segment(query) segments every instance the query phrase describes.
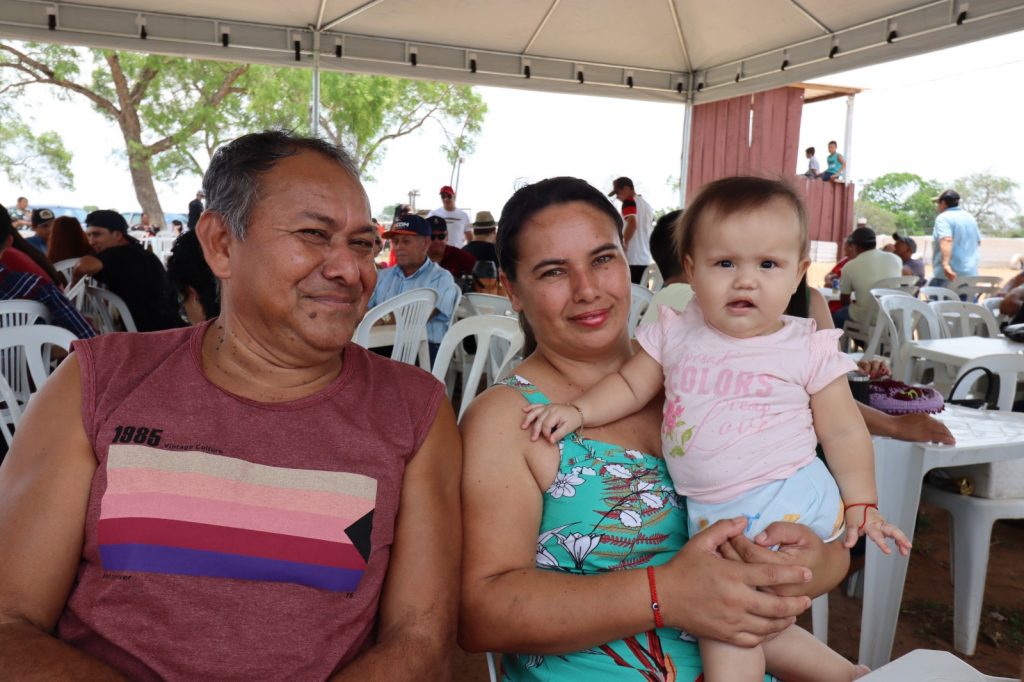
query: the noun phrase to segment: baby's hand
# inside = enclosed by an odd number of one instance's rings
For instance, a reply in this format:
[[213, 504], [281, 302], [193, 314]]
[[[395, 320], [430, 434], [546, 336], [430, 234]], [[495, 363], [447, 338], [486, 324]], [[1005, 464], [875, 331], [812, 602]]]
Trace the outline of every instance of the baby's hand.
[[890, 554], [891, 550], [886, 542], [886, 538], [893, 539], [901, 555], [907, 556], [912, 546], [909, 540], [901, 530], [885, 520], [874, 506], [857, 505], [846, 509], [845, 516], [847, 529], [844, 547], [852, 548], [860, 535], [865, 535], [870, 539], [886, 554]]
[[582, 426], [582, 415], [579, 409], [573, 406], [564, 404], [553, 404], [545, 405], [535, 404], [522, 408], [526, 415], [521, 428], [526, 429], [533, 425], [533, 431], [531, 435], [531, 441], [536, 441], [543, 433], [552, 444]]

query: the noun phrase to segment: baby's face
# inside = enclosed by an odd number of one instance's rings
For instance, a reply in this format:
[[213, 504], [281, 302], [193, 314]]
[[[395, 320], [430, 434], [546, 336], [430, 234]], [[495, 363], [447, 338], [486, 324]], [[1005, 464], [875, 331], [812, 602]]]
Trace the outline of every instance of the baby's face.
[[783, 326], [780, 319], [809, 264], [808, 260], [803, 256], [799, 218], [790, 204], [776, 199], [762, 208], [736, 213], [722, 219], [711, 213], [700, 222], [691, 255], [686, 258], [685, 264], [689, 279], [708, 323], [719, 331], [736, 338], [746, 338], [773, 333]]

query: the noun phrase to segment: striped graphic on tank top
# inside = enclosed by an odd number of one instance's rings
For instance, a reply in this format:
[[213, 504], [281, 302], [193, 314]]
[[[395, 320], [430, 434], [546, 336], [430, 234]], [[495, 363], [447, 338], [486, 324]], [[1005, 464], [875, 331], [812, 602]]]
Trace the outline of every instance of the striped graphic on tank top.
[[110, 445], [107, 461], [107, 488], [102, 498], [98, 531], [99, 548], [104, 570], [199, 576], [294, 583], [335, 592], [352, 592], [357, 587], [368, 562], [377, 481], [361, 474], [273, 467], [201, 452], [172, 452], [140, 445]]

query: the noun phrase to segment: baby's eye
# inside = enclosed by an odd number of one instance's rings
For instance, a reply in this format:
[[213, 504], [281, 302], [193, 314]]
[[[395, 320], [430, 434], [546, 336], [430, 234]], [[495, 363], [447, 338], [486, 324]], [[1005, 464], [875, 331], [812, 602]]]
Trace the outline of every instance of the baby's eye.
[[716, 267], [727, 268], [733, 268], [733, 262], [727, 259], [723, 259], [716, 262]]
[[765, 260], [761, 262], [761, 268], [766, 269], [772, 269], [778, 267], [778, 262], [771, 260]]

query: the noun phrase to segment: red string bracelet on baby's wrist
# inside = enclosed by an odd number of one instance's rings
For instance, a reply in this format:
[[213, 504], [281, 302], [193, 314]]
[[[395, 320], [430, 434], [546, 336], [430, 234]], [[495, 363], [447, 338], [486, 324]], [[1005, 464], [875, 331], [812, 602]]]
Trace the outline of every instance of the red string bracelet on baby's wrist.
[[873, 508], [878, 512], [878, 507], [877, 503], [856, 503], [844, 506], [846, 510], [861, 506], [865, 507], [864, 514], [864, 519], [857, 529], [858, 533], [863, 530], [866, 524], [868, 509]]
[[648, 581], [650, 592], [651, 606], [654, 616], [654, 621], [656, 628], [663, 628], [664, 624], [660, 610], [660, 605], [658, 599], [654, 574], [654, 568], [648, 565], [647, 570]]

